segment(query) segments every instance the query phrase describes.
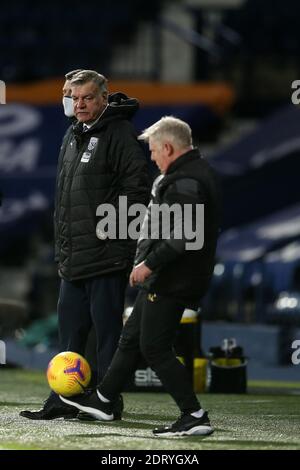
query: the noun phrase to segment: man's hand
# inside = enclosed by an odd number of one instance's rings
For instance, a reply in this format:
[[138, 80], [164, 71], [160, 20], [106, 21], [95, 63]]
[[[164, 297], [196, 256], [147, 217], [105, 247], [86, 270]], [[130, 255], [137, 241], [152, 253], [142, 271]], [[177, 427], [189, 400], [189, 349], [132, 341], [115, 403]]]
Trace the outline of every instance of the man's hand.
[[141, 262], [141, 263], [134, 267], [130, 275], [129, 282], [132, 287], [133, 287], [137, 284], [142, 283], [146, 280], [145, 279], [149, 277], [152, 272], [152, 270], [146, 266], [144, 262]]

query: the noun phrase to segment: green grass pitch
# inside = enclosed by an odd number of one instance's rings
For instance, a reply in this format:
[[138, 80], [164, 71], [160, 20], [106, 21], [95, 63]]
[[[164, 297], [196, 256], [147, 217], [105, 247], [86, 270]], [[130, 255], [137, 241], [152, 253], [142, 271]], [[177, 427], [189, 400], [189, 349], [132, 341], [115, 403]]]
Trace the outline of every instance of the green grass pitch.
[[49, 392], [44, 374], [13, 369], [0, 368], [0, 370], [0, 449], [80, 449], [103, 450], [174, 450], [275, 449], [300, 449], [300, 383], [284, 383], [256, 382], [250, 383], [249, 393], [244, 395], [203, 394], [200, 398], [204, 408], [209, 410], [211, 420], [216, 432], [209, 437], [159, 438], [152, 436], [152, 429], [158, 425], [169, 424], [177, 418], [178, 412], [169, 395], [161, 393], [124, 393], [125, 410], [123, 420], [110, 423], [92, 422], [81, 422], [76, 420], [31, 421], [19, 416], [21, 409], [38, 409]]

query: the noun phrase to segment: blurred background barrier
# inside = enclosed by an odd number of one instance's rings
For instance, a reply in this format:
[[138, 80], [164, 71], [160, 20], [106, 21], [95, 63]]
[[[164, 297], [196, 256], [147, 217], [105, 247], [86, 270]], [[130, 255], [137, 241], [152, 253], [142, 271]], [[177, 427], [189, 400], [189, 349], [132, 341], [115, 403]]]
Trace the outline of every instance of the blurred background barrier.
[[9, 299], [1, 298], [0, 301], [0, 337], [3, 338], [9, 335], [19, 328], [23, 326], [28, 318], [27, 305], [23, 302]]

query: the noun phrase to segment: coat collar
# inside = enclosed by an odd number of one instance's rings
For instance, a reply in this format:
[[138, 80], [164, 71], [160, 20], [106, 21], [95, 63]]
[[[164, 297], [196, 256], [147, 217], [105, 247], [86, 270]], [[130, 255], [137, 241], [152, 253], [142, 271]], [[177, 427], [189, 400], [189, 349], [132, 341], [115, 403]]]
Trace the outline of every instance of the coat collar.
[[199, 149], [195, 148], [185, 153], [180, 156], [173, 162], [171, 164], [168, 168], [165, 174], [166, 176], [172, 173], [182, 166], [188, 162], [201, 158], [202, 158]]

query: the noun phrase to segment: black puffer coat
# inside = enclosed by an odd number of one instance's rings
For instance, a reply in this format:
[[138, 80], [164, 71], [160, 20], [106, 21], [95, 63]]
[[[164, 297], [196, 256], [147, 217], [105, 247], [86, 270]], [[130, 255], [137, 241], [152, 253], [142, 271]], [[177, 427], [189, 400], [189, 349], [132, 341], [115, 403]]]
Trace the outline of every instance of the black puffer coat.
[[138, 141], [133, 127], [129, 120], [138, 109], [138, 101], [120, 93], [109, 96], [109, 104], [99, 121], [84, 133], [82, 123], [75, 124], [66, 134], [61, 151], [58, 166], [55, 215], [54, 219], [55, 231], [55, 254], [60, 276], [67, 280], [73, 280], [91, 277], [118, 270], [130, 269], [135, 251], [135, 242], [131, 240], [121, 240], [99, 239], [96, 234], [96, 228], [99, 217], [95, 216], [97, 208], [100, 204], [109, 203], [118, 208], [118, 199], [120, 195], [127, 196], [128, 206], [133, 203], [147, 204], [149, 193], [149, 177], [146, 160], [142, 149]]
[[[206, 292], [213, 272], [217, 239], [220, 220], [220, 196], [219, 187], [215, 173], [205, 159], [203, 159], [196, 148], [179, 157], [170, 165], [165, 175], [158, 178], [153, 185], [151, 202], [148, 208], [138, 245], [135, 260], [135, 266], [143, 261], [154, 272], [146, 280], [141, 287], [153, 293], [180, 298], [186, 302], [187, 307], [199, 301]], [[192, 208], [191, 217], [187, 211], [183, 218], [170, 219], [170, 235], [165, 239], [161, 235], [161, 220], [153, 216], [152, 204], [171, 206], [177, 203], [182, 209], [184, 215], [184, 205], [188, 204]], [[204, 243], [201, 249], [187, 249], [188, 245], [193, 240], [185, 238], [184, 223], [191, 223], [194, 231], [204, 234]], [[204, 205], [204, 226], [199, 226], [199, 217], [196, 217], [196, 205]], [[179, 240], [175, 235], [175, 225], [178, 227], [182, 225], [182, 235]], [[150, 232], [160, 234], [160, 240], [149, 236]], [[158, 230], [152, 225], [157, 224]]]

